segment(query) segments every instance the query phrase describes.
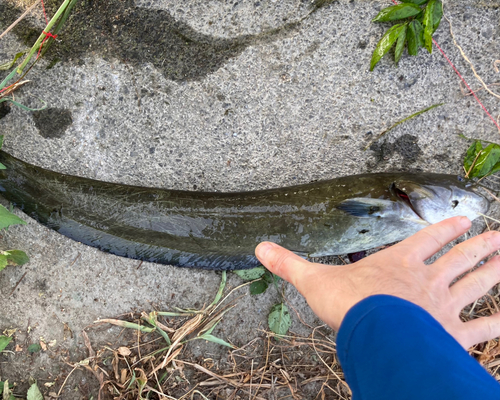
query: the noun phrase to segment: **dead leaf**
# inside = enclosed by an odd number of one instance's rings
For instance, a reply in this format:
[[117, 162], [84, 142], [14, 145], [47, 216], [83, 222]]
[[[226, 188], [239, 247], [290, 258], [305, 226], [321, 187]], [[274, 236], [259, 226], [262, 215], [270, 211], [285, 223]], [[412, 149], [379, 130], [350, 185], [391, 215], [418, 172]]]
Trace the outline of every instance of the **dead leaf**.
[[128, 374], [127, 368], [126, 370], [125, 368], [121, 370], [120, 381], [123, 385], [127, 380]]
[[15, 332], [16, 332], [16, 328], [12, 328], [14, 329], [5, 329], [3, 332], [3, 334], [9, 337], [12, 337]]
[[131, 354], [131, 350], [127, 347], [119, 347], [118, 349], [118, 353], [122, 356], [126, 357], [130, 355]]

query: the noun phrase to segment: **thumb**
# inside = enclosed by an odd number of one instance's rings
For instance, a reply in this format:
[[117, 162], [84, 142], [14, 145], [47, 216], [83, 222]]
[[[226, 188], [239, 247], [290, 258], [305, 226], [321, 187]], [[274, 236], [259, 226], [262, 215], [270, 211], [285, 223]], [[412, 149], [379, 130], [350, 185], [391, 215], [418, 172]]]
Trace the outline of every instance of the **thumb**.
[[268, 270], [294, 285], [300, 291], [299, 286], [305, 269], [308, 267], [312, 267], [309, 262], [290, 251], [272, 242], [263, 242], [258, 245], [255, 251], [256, 256], [259, 260]]

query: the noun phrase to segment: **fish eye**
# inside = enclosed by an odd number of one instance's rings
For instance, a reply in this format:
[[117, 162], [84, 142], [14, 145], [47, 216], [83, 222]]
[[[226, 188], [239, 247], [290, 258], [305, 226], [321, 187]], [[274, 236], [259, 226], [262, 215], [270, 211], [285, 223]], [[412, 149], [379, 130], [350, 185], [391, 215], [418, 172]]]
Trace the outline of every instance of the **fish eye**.
[[458, 206], [459, 202], [458, 200], [452, 200], [452, 208], [456, 208]]

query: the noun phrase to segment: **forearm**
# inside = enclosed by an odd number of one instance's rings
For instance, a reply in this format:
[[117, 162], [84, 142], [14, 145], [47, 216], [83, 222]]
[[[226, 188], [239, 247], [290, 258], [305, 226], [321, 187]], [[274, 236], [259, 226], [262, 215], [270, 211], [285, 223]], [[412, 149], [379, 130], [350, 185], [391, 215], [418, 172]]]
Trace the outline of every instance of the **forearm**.
[[452, 399], [456, 400], [467, 399], [500, 399], [500, 386], [462, 347], [432, 316], [420, 307], [396, 297], [381, 295], [369, 297], [355, 305], [346, 315], [339, 330], [337, 341], [338, 355], [348, 383], [352, 389], [354, 400], [428, 399]]

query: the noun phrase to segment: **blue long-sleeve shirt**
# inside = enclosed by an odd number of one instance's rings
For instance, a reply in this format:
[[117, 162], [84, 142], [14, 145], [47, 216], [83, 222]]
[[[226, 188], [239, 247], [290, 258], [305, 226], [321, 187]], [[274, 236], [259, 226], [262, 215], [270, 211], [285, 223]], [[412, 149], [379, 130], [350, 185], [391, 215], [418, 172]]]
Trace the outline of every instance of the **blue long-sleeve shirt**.
[[337, 336], [337, 353], [347, 381], [353, 393], [353, 400], [472, 400], [500, 400], [500, 384], [475, 360], [458, 343], [430, 314], [417, 305], [396, 297], [384, 295], [376, 295], [363, 300], [357, 304], [346, 314]]

